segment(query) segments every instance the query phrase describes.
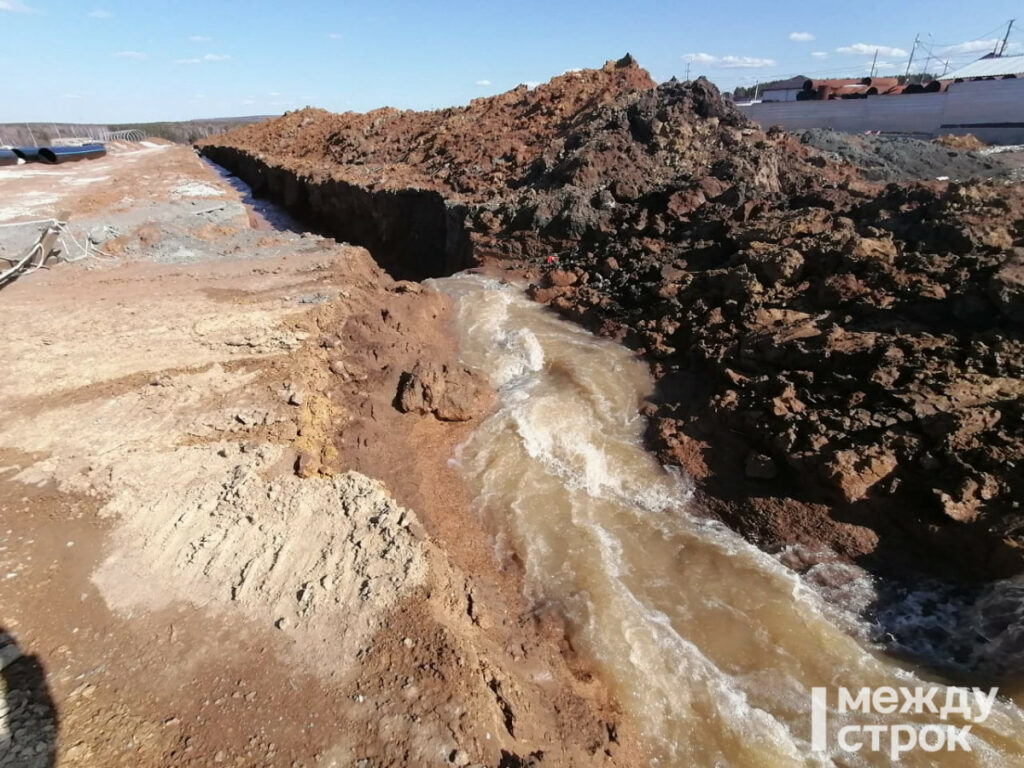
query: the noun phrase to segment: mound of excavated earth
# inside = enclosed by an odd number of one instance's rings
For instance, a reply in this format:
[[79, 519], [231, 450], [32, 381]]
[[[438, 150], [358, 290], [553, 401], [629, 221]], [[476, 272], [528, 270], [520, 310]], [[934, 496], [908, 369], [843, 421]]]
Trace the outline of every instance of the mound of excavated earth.
[[858, 135], [839, 132], [829, 129], [809, 129], [795, 133], [801, 142], [824, 153], [832, 159], [849, 163], [859, 168], [868, 180], [880, 182], [926, 180], [942, 177], [949, 179], [991, 178], [1009, 175], [1010, 169], [995, 156], [978, 154], [976, 150], [985, 147], [972, 136], [962, 137], [949, 136], [933, 142], [911, 137], [890, 135]]
[[878, 184], [778, 130], [762, 131], [745, 119], [705, 80], [656, 86], [629, 56], [598, 70], [568, 73], [530, 91], [524, 87], [456, 109], [422, 113], [381, 110], [363, 115], [304, 110], [208, 140], [202, 151], [334, 236], [367, 246], [384, 267], [406, 278], [444, 274], [473, 264], [496, 263], [529, 275], [533, 298], [635, 347], [650, 360], [659, 384], [649, 409], [652, 443], [665, 460], [684, 466], [697, 480], [707, 508], [768, 549], [788, 548], [795, 568], [838, 555], [878, 568], [917, 568], [982, 577], [1021, 571], [1024, 548], [1023, 399], [1024, 385], [1024, 203], [1020, 187], [1001, 182]]

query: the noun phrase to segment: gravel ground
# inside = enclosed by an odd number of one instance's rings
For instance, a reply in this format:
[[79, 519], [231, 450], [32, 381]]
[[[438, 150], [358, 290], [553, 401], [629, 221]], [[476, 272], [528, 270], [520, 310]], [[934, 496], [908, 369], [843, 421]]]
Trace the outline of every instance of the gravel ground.
[[954, 150], [929, 141], [908, 137], [885, 135], [857, 135], [838, 132], [828, 129], [812, 129], [795, 133], [803, 144], [817, 149], [836, 160], [847, 162], [861, 169], [866, 180], [882, 182], [947, 179], [991, 178], [1006, 175], [1009, 171], [998, 159], [987, 154]]

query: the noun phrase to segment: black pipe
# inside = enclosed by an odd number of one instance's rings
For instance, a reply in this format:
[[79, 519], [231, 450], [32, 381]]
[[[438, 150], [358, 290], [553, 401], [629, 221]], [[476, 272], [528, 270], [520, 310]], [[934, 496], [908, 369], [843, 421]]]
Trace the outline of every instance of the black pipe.
[[38, 147], [15, 147], [11, 149], [18, 157], [27, 162], [34, 162], [40, 160], [39, 154], [40, 150]]
[[0, 149], [0, 166], [15, 165], [18, 161], [18, 157], [13, 150]]
[[39, 158], [43, 161], [49, 163], [61, 163], [101, 157], [107, 154], [103, 144], [88, 144], [79, 146], [65, 147], [44, 147], [39, 149]]

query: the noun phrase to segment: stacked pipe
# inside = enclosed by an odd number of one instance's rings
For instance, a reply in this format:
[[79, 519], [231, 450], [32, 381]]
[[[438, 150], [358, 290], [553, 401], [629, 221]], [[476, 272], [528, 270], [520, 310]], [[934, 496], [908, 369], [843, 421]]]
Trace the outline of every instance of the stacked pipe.
[[[17, 147], [0, 151], [0, 165], [5, 165], [17, 163], [19, 159], [25, 162], [41, 162], [49, 164], [55, 164], [102, 157], [107, 153], [103, 144], [96, 143], [77, 146], [55, 147]], [[14, 160], [7, 159], [3, 153], [9, 153]]]
[[865, 77], [857, 79], [806, 80], [797, 96], [797, 100], [863, 99], [869, 96], [882, 95], [933, 93], [944, 91], [949, 84], [938, 80], [931, 80], [926, 84], [916, 84], [900, 85], [898, 77]]
[[102, 157], [107, 153], [103, 144], [86, 144], [81, 146], [59, 147], [46, 147], [38, 149], [39, 159], [45, 163], [55, 164]]

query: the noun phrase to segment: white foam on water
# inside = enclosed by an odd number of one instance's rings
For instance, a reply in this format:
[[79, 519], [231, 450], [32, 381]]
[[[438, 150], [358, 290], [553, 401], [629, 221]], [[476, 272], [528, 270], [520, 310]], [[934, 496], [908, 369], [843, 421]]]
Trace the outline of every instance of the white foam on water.
[[[525, 565], [529, 595], [559, 607], [573, 629], [575, 645], [592, 659], [651, 744], [659, 765], [783, 766], [808, 764], [810, 729], [810, 687], [818, 685], [855, 687], [922, 683], [913, 671], [885, 657], [835, 620], [836, 611], [792, 571], [717, 522], [690, 515], [691, 485], [680, 473], [664, 471], [643, 448], [643, 425], [636, 408], [651, 385], [646, 369], [621, 346], [595, 338], [526, 299], [518, 288], [472, 274], [434, 282], [456, 299], [464, 363], [487, 375], [499, 395], [499, 409], [479, 425], [452, 459], [476, 494], [476, 506], [495, 530], [498, 557], [514, 552]], [[1024, 720], [1018, 707], [1004, 700], [984, 727], [974, 729], [979, 746], [961, 765], [1013, 765], [1005, 746], [1024, 743]], [[888, 765], [888, 756], [841, 754], [831, 755], [843, 765]], [[904, 765], [925, 765], [922, 755], [904, 757]], [[832, 733], [853, 715], [830, 718]], [[809, 763], [831, 765], [830, 755], [821, 754]]]

